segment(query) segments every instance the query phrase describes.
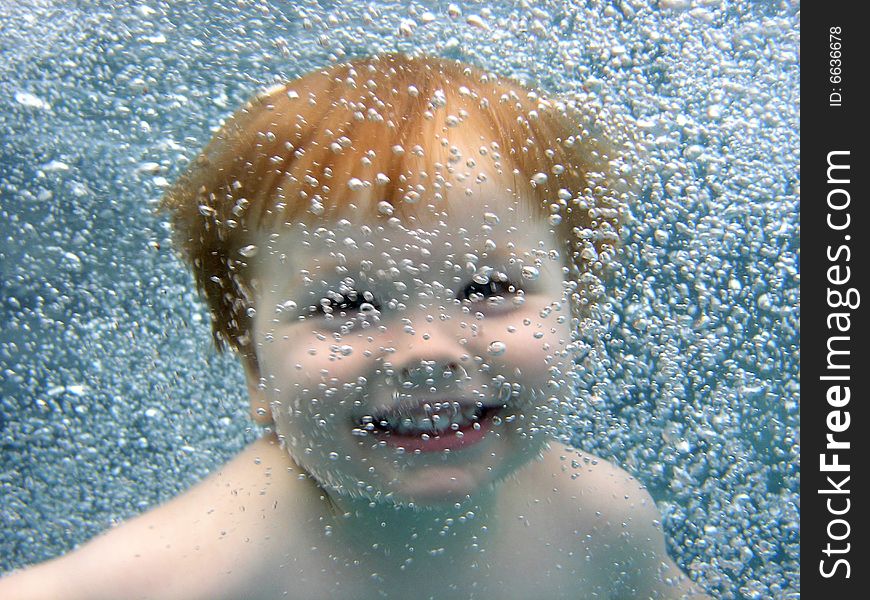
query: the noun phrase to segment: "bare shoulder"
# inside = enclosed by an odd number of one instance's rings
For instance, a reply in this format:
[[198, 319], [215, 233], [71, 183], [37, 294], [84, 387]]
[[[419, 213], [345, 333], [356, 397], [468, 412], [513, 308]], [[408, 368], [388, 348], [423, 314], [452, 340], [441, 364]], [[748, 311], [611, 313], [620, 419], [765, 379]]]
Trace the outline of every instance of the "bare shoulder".
[[608, 576], [618, 597], [653, 598], [705, 598], [667, 554], [664, 535], [661, 529], [661, 515], [651, 495], [639, 480], [617, 465], [588, 453], [554, 442], [541, 459], [543, 468], [536, 469], [535, 484], [539, 489], [546, 485], [550, 511], [562, 525], [553, 535], [562, 536], [571, 535], [582, 555]]
[[570, 517], [572, 522], [583, 522], [591, 530], [601, 529], [604, 523], [616, 520], [623, 521], [628, 518], [635, 520], [643, 519], [651, 524], [659, 518], [659, 513], [652, 498], [641, 482], [623, 469], [608, 461], [583, 451], [552, 441], [548, 450], [543, 453], [538, 463], [534, 463], [526, 469], [524, 486], [542, 493], [546, 492], [550, 506], [564, 517]]
[[286, 473], [286, 461], [262, 440], [249, 447], [222, 468], [180, 496], [97, 537], [70, 554], [12, 575], [0, 581], [0, 598], [118, 598], [120, 589], [124, 598], [219, 598], [245, 584], [244, 580], [256, 577], [261, 566], [260, 557], [269, 551], [270, 533], [283, 513], [278, 504], [293, 501], [292, 477], [271, 477], [273, 471], [280, 468]]

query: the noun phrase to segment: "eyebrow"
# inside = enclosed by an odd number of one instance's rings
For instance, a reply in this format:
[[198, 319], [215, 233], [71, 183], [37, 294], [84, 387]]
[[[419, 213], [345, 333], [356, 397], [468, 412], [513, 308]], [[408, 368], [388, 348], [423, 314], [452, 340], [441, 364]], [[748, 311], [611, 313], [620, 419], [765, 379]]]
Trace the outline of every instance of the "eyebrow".
[[[312, 279], [318, 278], [329, 283], [346, 275], [334, 272], [338, 266], [348, 269], [346, 276], [354, 277], [353, 271], [358, 270], [363, 259], [358, 260], [346, 257], [342, 259], [329, 256], [314, 257], [320, 275], [311, 275], [312, 268], [302, 268], [294, 270], [283, 285], [279, 286], [278, 293], [282, 295], [287, 294], [292, 288], [301, 283], [303, 272], [309, 273]], [[504, 263], [504, 267], [510, 267], [509, 260], [516, 259], [522, 260], [522, 254], [531, 252], [535, 249], [517, 248], [507, 249], [505, 244], [490, 250], [480, 247], [462, 252], [452, 252], [444, 256], [452, 256], [455, 263], [457, 254], [473, 254], [479, 257], [486, 255], [485, 259], [479, 261], [483, 266], [492, 262]], [[397, 260], [397, 266], [401, 263]]]
[[311, 268], [287, 269], [287, 277], [285, 281], [277, 286], [276, 292], [283, 296], [296, 287], [302, 285], [304, 272], [313, 280], [317, 278], [324, 279], [338, 275], [335, 271], [336, 267], [345, 266], [337, 259], [328, 259], [327, 261], [317, 258], [320, 274], [317, 275], [313, 274]]

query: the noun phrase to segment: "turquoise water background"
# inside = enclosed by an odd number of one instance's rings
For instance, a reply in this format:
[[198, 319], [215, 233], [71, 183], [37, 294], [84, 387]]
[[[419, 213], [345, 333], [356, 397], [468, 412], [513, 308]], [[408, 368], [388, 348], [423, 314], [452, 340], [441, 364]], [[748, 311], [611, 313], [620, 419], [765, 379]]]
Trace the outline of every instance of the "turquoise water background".
[[331, 62], [389, 50], [424, 52], [464, 61], [538, 85], [552, 95], [585, 95], [623, 117], [647, 148], [646, 184], [626, 230], [624, 264], [615, 277], [601, 324], [590, 340], [575, 439], [580, 446], [623, 465], [649, 487], [662, 512], [671, 555], [717, 598], [799, 598], [799, 3], [704, 0], [628, 0], [621, 2], [270, 2], [59, 2], [37, 1], [0, 5], [0, 358], [0, 572], [56, 556], [116, 522], [172, 497], [234, 454], [257, 435], [248, 421], [242, 369], [232, 358], [214, 355], [205, 311], [195, 298], [190, 279], [171, 251], [168, 228], [153, 213], [158, 198], [219, 122], [254, 91]]

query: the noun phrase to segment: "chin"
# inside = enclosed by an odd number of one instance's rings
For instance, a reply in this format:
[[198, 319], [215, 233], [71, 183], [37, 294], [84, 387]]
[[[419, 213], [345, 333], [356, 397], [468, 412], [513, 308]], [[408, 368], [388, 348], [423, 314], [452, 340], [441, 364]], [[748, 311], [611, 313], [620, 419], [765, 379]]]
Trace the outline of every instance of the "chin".
[[399, 472], [389, 486], [391, 491], [388, 497], [398, 504], [413, 505], [419, 508], [441, 508], [474, 501], [492, 495], [502, 482], [542, 454], [547, 444], [547, 438], [543, 436], [523, 436], [522, 444], [513, 443], [497, 450], [498, 459], [482, 462], [478, 459], [465, 463], [460, 462], [435, 465], [429, 464], [422, 468], [418, 466]]

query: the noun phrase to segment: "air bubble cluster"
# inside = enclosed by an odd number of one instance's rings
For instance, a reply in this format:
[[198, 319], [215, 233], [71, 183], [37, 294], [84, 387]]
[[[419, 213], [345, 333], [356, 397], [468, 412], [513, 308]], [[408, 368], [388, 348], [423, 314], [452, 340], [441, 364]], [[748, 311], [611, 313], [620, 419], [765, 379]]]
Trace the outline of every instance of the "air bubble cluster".
[[[196, 300], [192, 282], [170, 250], [169, 230], [153, 210], [166, 187], [208, 140], [212, 129], [255, 90], [349, 57], [395, 50], [459, 59], [542, 87], [601, 116], [601, 133], [620, 120], [636, 134], [644, 151], [613, 165], [619, 195], [642, 173], [641, 194], [627, 210], [616, 272], [601, 288], [597, 230], [576, 231], [590, 296], [598, 299], [575, 344], [580, 364], [571, 440], [585, 450], [625, 466], [647, 486], [664, 512], [663, 524], [672, 557], [716, 598], [797, 598], [799, 589], [799, 202], [799, 4], [791, 2], [663, 1], [498, 3], [437, 8], [386, 2], [213, 3], [194, 10], [180, 4], [79, 3], [59, 11], [44, 2], [0, 13], [0, 46], [17, 49], [0, 63], [0, 140], [0, 228], [0, 450], [3, 467], [0, 543], [0, 572], [56, 556], [120, 520], [173, 497], [257, 436], [248, 423], [244, 379], [239, 363], [210, 349], [209, 313]], [[352, 194], [379, 194], [389, 176], [372, 174], [373, 179], [348, 182]], [[271, 319], [297, 311], [290, 305], [259, 312]], [[574, 203], [571, 192], [561, 189], [550, 203]], [[529, 183], [542, 186], [552, 175], [537, 172]], [[380, 202], [378, 213], [394, 219], [391, 204]], [[323, 214], [323, 203], [310, 198], [310, 213]], [[255, 246], [240, 250], [240, 261], [258, 254]], [[290, 92], [294, 102], [310, 102], [305, 92]], [[395, 155], [416, 152], [396, 145]], [[481, 158], [497, 150], [481, 146]]]

